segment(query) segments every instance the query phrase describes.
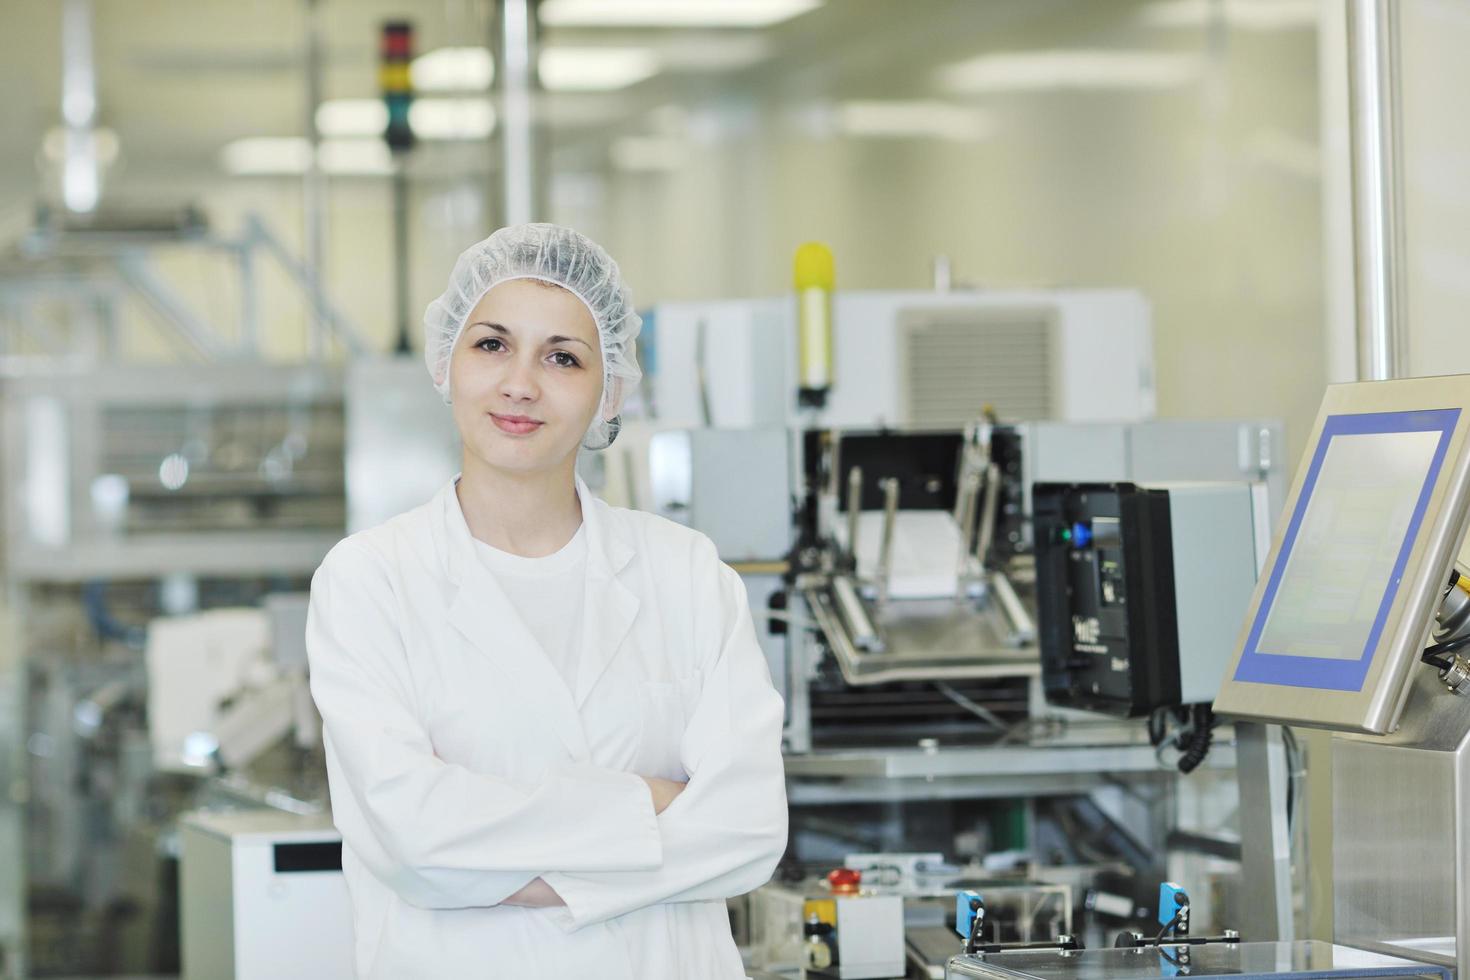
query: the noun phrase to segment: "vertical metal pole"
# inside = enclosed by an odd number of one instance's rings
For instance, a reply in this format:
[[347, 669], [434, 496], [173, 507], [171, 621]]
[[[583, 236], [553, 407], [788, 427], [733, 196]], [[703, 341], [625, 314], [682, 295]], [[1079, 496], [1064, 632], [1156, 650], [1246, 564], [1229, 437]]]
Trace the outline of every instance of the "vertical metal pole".
[[72, 212], [89, 213], [95, 210], [100, 198], [100, 174], [94, 127], [97, 106], [95, 64], [93, 53], [93, 9], [91, 0], [67, 0], [62, 8], [63, 32], [62, 116], [65, 124], [62, 181], [63, 204]]
[[303, 182], [303, 209], [306, 274], [313, 301], [309, 306], [308, 357], [317, 362], [323, 357], [327, 327], [321, 313], [321, 304], [315, 300], [323, 293], [326, 231], [326, 181], [320, 162], [320, 148], [321, 138], [316, 119], [317, 110], [322, 101], [322, 81], [323, 67], [320, 16], [320, 0], [306, 0], [306, 41], [304, 65], [305, 81], [305, 130], [310, 151]]
[[1293, 940], [1293, 917], [1290, 839], [1285, 810], [1285, 790], [1289, 776], [1280, 726], [1235, 721], [1236, 751], [1242, 857], [1242, 938], [1248, 941]]
[[1358, 373], [1360, 380], [1382, 380], [1407, 374], [1408, 360], [1402, 208], [1402, 157], [1398, 107], [1400, 95], [1398, 7], [1396, 0], [1348, 0], [1349, 101], [1352, 160], [1354, 242], [1358, 343]]
[[1002, 491], [1000, 468], [993, 462], [986, 467], [984, 481], [984, 503], [981, 509], [980, 524], [975, 546], [975, 558], [981, 571], [985, 569], [992, 542], [999, 497]]
[[533, 126], [533, 102], [537, 48], [533, 0], [500, 0], [498, 73], [501, 87], [502, 209], [503, 223], [508, 225], [529, 222], [537, 219], [536, 159]]
[[849, 471], [846, 503], [847, 519], [847, 546], [855, 564], [858, 559], [858, 540], [862, 501], [863, 469], [859, 466], [855, 466]]
[[407, 154], [398, 154], [392, 180], [393, 196], [394, 252], [396, 287], [397, 339], [395, 350], [398, 354], [411, 353], [409, 326], [409, 233], [408, 204], [409, 186], [406, 172]]
[[891, 583], [893, 549], [899, 500], [900, 483], [896, 477], [883, 479], [881, 486], [884, 494], [884, 519], [882, 527], [877, 574], [877, 605], [880, 611], [888, 601]]
[[[960, 544], [958, 551], [956, 574], [956, 599], [963, 599], [968, 593], [972, 570], [969, 547], [974, 531], [976, 507], [982, 480], [980, 473], [968, 468], [968, 463], [959, 484], [954, 521], [958, 527]], [[976, 575], [981, 569], [972, 569]]]

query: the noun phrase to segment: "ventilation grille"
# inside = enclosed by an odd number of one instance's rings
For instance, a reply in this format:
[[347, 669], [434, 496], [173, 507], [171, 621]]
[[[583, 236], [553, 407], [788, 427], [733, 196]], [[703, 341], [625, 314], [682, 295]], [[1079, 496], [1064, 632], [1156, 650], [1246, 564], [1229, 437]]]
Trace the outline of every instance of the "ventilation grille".
[[962, 309], [915, 309], [900, 311], [898, 319], [903, 350], [905, 424], [918, 428], [957, 428], [978, 417], [984, 405], [992, 405], [1003, 420], [1029, 420], [1056, 417], [1052, 388], [1052, 358], [1053, 312], [1050, 308]]

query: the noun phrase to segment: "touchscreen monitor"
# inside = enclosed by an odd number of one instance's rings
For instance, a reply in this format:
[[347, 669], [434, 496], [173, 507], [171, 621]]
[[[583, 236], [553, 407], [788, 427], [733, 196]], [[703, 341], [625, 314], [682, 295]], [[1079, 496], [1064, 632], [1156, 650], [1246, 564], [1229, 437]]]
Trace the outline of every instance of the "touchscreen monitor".
[[1442, 467], [1460, 409], [1328, 415], [1325, 423], [1240, 657], [1233, 680], [1293, 687], [1358, 692], [1363, 687]]

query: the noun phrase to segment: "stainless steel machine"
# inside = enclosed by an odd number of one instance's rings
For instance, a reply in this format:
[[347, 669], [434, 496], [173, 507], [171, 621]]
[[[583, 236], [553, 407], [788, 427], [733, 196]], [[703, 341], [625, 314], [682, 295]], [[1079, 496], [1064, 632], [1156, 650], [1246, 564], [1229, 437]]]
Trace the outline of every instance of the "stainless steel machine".
[[[1147, 977], [1237, 975], [1334, 977], [1463, 975], [1470, 963], [1470, 869], [1466, 830], [1470, 814], [1470, 656], [1470, 596], [1461, 585], [1460, 556], [1470, 524], [1470, 375], [1330, 386], [1326, 393], [1265, 567], [1241, 624], [1215, 707], [1244, 733], [1281, 724], [1327, 729], [1331, 734], [1334, 943], [1277, 939], [1282, 901], [1290, 901], [1272, 867], [1281, 855], [1269, 814], [1242, 812], [1242, 828], [1269, 828], [1243, 837], [1246, 899], [1240, 934], [1223, 942], [1193, 943], [1165, 933], [1127, 949], [1004, 951], [960, 956], [950, 963], [948, 977]], [[1241, 739], [1242, 783], [1267, 776]], [[1272, 806], [1269, 796], [1241, 793], [1244, 811]]]
[[1264, 576], [1258, 586], [1216, 708], [1237, 717], [1332, 730], [1334, 931], [1337, 942], [1451, 967], [1462, 976], [1470, 967], [1470, 795], [1470, 702], [1466, 702], [1463, 616], [1456, 565], [1470, 522], [1470, 376], [1455, 376], [1331, 386], [1324, 399]]
[[[1285, 491], [1278, 422], [1002, 423], [984, 419], [961, 431], [807, 431], [800, 436], [796, 537], [788, 576], [794, 613], [808, 615], [817, 629], [791, 631], [783, 675], [789, 707], [788, 745], [792, 752], [889, 744], [939, 734], [935, 727], [948, 715], [969, 722], [969, 744], [987, 741], [974, 719], [989, 723], [992, 738], [1034, 713], [1046, 713], [1039, 687], [1033, 487], [1040, 482], [1117, 481], [1222, 481], [1237, 488], [1223, 509], [1240, 526], [1233, 532], [1247, 553], [1264, 550], [1268, 529]], [[925, 689], [932, 693], [922, 717], [926, 732], [896, 724], [886, 733], [874, 712], [866, 712], [871, 725], [840, 709], [867, 691], [877, 700], [906, 683], [907, 706], [922, 702]], [[1228, 618], [1244, 595], [1215, 602]], [[719, 501], [703, 501], [703, 508], [720, 512]]]
[[801, 306], [796, 296], [662, 303], [647, 313], [640, 349], [647, 370], [647, 415], [672, 428], [809, 427], [859, 429], [888, 426], [915, 429], [959, 427], [989, 406], [1007, 420], [1134, 421], [1154, 417], [1156, 406], [1151, 307], [1143, 293], [1128, 289], [837, 291], [831, 292], [830, 341], [824, 345], [826, 390], [820, 404], [802, 404], [797, 392], [803, 385], [798, 341]]
[[951, 980], [980, 977], [986, 980], [1148, 980], [1176, 977], [1230, 977], [1241, 980], [1324, 980], [1328, 978], [1431, 978], [1450, 980], [1449, 971], [1406, 959], [1313, 941], [1289, 943], [1242, 943], [1201, 946], [1169, 945], [1116, 949], [1018, 951], [960, 958], [950, 962], [945, 976]]
[[187, 808], [210, 805], [319, 809], [326, 791], [310, 703], [305, 694], [300, 595], [321, 558], [342, 535], [346, 517], [342, 375], [321, 368], [199, 365], [188, 370], [115, 366], [100, 374], [59, 369], [5, 380], [0, 390], [5, 430], [5, 623], [16, 624], [0, 668], [0, 777], [12, 790], [0, 796], [0, 935], [13, 969], [62, 975], [124, 968], [144, 974], [178, 968], [175, 816]]

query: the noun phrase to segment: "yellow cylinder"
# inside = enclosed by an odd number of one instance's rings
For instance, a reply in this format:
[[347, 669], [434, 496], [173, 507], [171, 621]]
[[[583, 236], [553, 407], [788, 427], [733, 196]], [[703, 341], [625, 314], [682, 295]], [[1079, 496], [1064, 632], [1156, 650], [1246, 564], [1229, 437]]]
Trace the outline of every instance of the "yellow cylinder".
[[835, 268], [831, 250], [821, 242], [806, 242], [798, 248], [795, 255], [793, 281], [797, 299], [799, 364], [798, 385], [798, 401], [802, 406], [819, 407], [825, 404], [827, 394], [832, 384], [833, 368], [832, 295], [835, 284]]

